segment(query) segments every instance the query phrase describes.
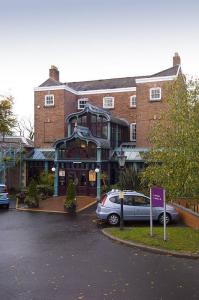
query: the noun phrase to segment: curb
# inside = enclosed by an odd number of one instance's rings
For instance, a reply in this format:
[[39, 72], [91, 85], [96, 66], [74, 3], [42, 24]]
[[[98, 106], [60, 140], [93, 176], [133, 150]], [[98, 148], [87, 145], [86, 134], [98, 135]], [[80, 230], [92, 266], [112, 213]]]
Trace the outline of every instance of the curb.
[[[25, 211], [36, 212], [51, 213], [64, 214], [68, 214], [68, 212], [62, 211], [45, 210], [39, 209], [23, 208], [18, 207], [18, 204], [17, 204], [15, 209], [19, 211]], [[95, 201], [91, 203], [82, 208], [77, 210], [76, 213], [78, 213], [82, 211], [95, 204], [97, 202]]]
[[159, 254], [170, 256], [178, 257], [183, 258], [195, 259], [199, 259], [199, 255], [184, 253], [180, 253], [175, 251], [171, 251], [163, 249], [147, 246], [140, 244], [128, 241], [123, 240], [113, 236], [111, 234], [107, 233], [105, 229], [102, 229], [102, 233], [109, 238], [122, 244], [124, 244], [128, 246], [135, 247], [145, 251], [154, 253]]

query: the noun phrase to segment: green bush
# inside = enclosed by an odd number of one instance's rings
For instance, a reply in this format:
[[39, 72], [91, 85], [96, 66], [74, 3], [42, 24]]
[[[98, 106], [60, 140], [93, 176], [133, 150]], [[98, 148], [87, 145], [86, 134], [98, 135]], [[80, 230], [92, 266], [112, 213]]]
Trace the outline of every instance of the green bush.
[[67, 187], [67, 192], [64, 204], [65, 208], [75, 208], [76, 206], [76, 199], [75, 190], [75, 186], [72, 180], [69, 180]]
[[37, 190], [38, 194], [41, 199], [45, 199], [53, 195], [53, 187], [49, 185], [45, 184], [41, 184], [37, 185]]
[[32, 180], [29, 185], [28, 188], [26, 197], [24, 201], [25, 204], [29, 207], [34, 208], [39, 207], [39, 200], [37, 188], [37, 183], [33, 180]]
[[39, 177], [39, 184], [42, 185], [52, 186], [53, 188], [54, 182], [54, 174], [46, 172], [42, 172]]
[[139, 190], [140, 188], [140, 181], [139, 179], [137, 170], [133, 167], [129, 167], [131, 168], [126, 168], [120, 171], [119, 180], [119, 181], [118, 185], [120, 189], [125, 190]]

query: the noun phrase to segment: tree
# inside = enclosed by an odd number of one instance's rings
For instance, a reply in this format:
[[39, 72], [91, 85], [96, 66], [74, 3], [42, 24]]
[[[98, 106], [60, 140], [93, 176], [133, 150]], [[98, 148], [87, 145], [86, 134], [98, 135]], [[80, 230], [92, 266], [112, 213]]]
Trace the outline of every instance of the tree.
[[17, 125], [15, 131], [21, 136], [26, 136], [28, 139], [33, 140], [34, 138], [34, 127], [32, 121], [29, 119], [22, 119], [19, 121], [17, 121]]
[[167, 95], [167, 103], [168, 107], [167, 111], [161, 114], [161, 118], [157, 121], [152, 130], [150, 136], [150, 140], [152, 147], [147, 155], [146, 159], [148, 166], [142, 174], [142, 183], [149, 185], [159, 185], [166, 188], [168, 198], [183, 196], [195, 196], [199, 194], [199, 183], [198, 179], [199, 169], [199, 80], [186, 82], [180, 81], [176, 81], [173, 85], [169, 87], [169, 92]]
[[11, 96], [6, 97], [4, 96], [0, 96], [0, 133], [3, 137], [4, 139], [5, 135], [9, 135], [12, 134], [13, 130], [14, 127], [16, 123], [16, 119], [13, 113], [13, 97]]

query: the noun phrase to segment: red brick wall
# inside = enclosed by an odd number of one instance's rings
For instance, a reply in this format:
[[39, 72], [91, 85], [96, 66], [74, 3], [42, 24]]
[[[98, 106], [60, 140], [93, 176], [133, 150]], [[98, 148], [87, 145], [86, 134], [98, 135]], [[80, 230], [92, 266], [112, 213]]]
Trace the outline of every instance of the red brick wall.
[[[164, 87], [163, 89], [164, 83], [162, 82], [154, 82], [156, 83], [151, 83], [137, 84], [137, 106], [136, 111], [137, 137], [136, 146], [139, 147], [148, 147], [149, 145], [148, 137], [151, 128], [154, 124], [160, 117], [162, 111], [166, 110], [167, 107], [165, 99]], [[162, 88], [161, 89], [161, 97], [162, 97], [160, 101], [150, 101], [150, 88], [156, 88], [158, 87]]]
[[51, 147], [53, 143], [58, 139], [64, 138], [65, 134], [65, 116], [70, 113], [74, 111], [75, 107], [75, 102], [76, 96], [71, 93], [64, 90], [56, 90], [54, 91], [49, 91], [50, 93], [54, 95], [54, 106], [50, 107], [45, 107], [44, 102], [45, 104], [45, 97], [48, 93], [48, 91], [40, 91], [35, 92], [35, 107], [34, 105], [35, 113], [35, 141], [34, 143], [35, 147], [42, 147], [46, 148]]
[[[137, 84], [137, 92], [131, 92], [109, 93], [88, 95], [78, 96], [69, 92], [64, 90], [46, 91], [35, 91], [35, 147], [51, 147], [54, 141], [65, 137], [67, 132], [65, 118], [70, 113], [77, 111], [77, 100], [81, 98], [88, 98], [89, 102], [96, 106], [103, 107], [103, 97], [110, 96], [114, 97], [114, 109], [110, 109], [111, 112], [115, 117], [124, 118], [130, 123], [136, 122], [137, 126], [137, 138], [136, 147], [149, 147], [148, 137], [150, 128], [153, 124], [160, 116], [160, 112], [166, 109], [165, 96], [163, 85], [163, 82], [156, 82], [154, 83], [149, 83]], [[162, 87], [162, 97], [161, 101], [150, 101], [149, 90], [153, 87]], [[45, 96], [49, 93], [54, 94], [55, 100], [55, 105], [52, 107], [44, 107]], [[136, 93], [137, 100], [137, 107], [135, 108], [130, 107], [130, 96], [135, 95]]]

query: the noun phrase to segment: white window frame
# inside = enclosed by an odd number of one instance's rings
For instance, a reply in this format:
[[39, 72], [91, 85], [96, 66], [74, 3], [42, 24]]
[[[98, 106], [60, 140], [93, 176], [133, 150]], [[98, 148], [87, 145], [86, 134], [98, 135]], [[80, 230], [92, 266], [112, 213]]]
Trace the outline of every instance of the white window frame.
[[[45, 105], [46, 107], [53, 106], [54, 106], [54, 95], [52, 94], [47, 94], [49, 95], [45, 95]], [[47, 99], [50, 98], [52, 99]]]
[[[108, 96], [107, 97], [103, 97], [103, 108], [109, 109], [114, 108], [114, 97]], [[108, 103], [108, 106], [106, 102], [107, 100], [110, 101], [112, 101], [110, 106]]]
[[136, 123], [131, 123], [130, 126], [130, 141], [136, 142]]
[[130, 107], [136, 107], [137, 103], [136, 102], [136, 95], [132, 95], [131, 97], [130, 95]]
[[[88, 98], [82, 98], [78, 99], [78, 110], [80, 110], [84, 109], [85, 106], [88, 101]], [[85, 103], [80, 103], [83, 102]]]
[[[155, 87], [157, 88], [150, 88], [150, 101], [157, 101], [161, 100], [161, 88], [159, 87]], [[157, 98], [156, 95], [152, 94], [156, 91], [158, 91], [159, 96]]]

